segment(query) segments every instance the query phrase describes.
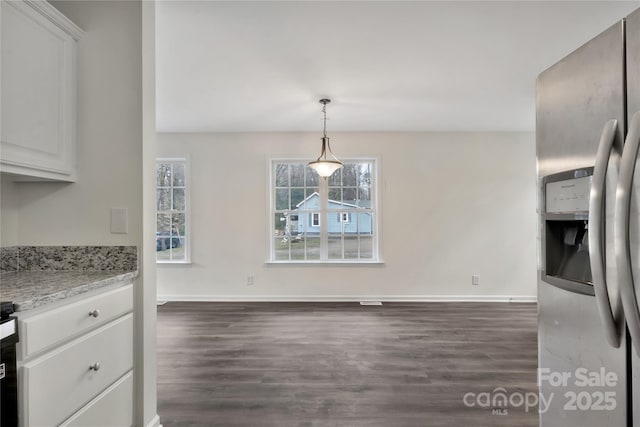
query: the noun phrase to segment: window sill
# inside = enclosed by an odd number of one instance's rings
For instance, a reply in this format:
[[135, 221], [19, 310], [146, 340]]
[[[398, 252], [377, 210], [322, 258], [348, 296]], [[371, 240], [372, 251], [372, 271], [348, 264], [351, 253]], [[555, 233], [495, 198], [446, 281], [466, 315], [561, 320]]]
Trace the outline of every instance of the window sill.
[[345, 265], [351, 266], [370, 265], [383, 265], [386, 263], [382, 260], [362, 261], [309, 261], [303, 260], [299, 261], [289, 260], [285, 260], [283, 261], [265, 261], [265, 265], [298, 265], [302, 266], [307, 265], [315, 265], [313, 266], [322, 265], [336, 266]]
[[185, 260], [187, 261], [156, 261], [156, 264], [159, 265], [165, 266], [168, 265], [190, 265], [193, 263], [189, 260]]

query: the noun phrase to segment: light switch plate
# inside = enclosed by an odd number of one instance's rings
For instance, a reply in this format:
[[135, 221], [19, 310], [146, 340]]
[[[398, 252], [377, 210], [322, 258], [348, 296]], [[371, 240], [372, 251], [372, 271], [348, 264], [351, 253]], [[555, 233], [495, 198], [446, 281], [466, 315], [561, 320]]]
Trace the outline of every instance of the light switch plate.
[[112, 234], [128, 234], [127, 208], [111, 208], [111, 219], [110, 226]]

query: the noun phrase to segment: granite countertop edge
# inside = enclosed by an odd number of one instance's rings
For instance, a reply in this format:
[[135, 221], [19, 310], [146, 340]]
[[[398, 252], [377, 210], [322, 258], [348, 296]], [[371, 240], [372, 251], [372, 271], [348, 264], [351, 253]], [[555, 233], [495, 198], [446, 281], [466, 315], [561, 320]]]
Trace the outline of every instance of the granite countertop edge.
[[34, 295], [19, 300], [13, 301], [15, 312], [22, 312], [43, 306], [53, 302], [63, 300], [78, 295], [109, 286], [118, 282], [133, 279], [139, 276], [139, 271], [123, 271], [104, 272], [108, 277], [97, 279], [87, 278], [86, 282], [67, 288], [52, 291], [41, 295], [37, 295], [38, 292], [33, 292]]

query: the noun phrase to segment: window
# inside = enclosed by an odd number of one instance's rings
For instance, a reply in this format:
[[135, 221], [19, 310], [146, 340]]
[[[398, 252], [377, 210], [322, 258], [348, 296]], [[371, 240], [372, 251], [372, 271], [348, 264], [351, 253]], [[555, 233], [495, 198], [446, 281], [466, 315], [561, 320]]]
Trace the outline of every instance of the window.
[[375, 161], [370, 159], [360, 160], [345, 161], [344, 166], [327, 179], [321, 179], [304, 161], [274, 160], [271, 165], [270, 236], [270, 259], [274, 262], [378, 262], [378, 247], [377, 196]]
[[320, 225], [320, 214], [316, 212], [310, 214], [311, 220], [311, 226], [315, 227], [319, 227]]
[[183, 158], [162, 159], [157, 159], [156, 168], [156, 260], [161, 263], [176, 262], [189, 262], [188, 213], [188, 196], [187, 161]]

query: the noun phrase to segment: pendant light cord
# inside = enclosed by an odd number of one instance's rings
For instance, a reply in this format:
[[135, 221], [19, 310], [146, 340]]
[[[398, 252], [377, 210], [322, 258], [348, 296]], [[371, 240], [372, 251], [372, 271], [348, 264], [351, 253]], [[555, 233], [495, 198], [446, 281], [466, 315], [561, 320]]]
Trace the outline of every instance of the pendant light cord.
[[326, 130], [326, 123], [327, 119], [326, 114], [326, 103], [323, 103], [323, 109], [322, 107], [323, 117], [323, 135], [325, 139], [327, 137]]

